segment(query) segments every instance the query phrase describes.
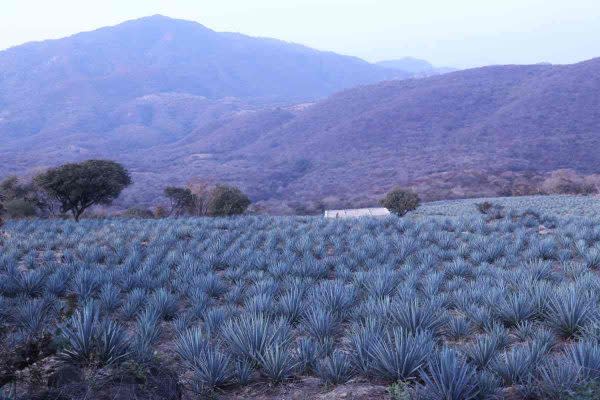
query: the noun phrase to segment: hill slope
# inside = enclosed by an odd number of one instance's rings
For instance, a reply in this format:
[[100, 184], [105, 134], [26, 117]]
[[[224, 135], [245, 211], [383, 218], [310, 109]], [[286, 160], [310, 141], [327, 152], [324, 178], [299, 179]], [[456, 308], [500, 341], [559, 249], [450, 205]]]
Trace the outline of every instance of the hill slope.
[[[584, 173], [600, 171], [600, 58], [573, 65], [496, 66], [462, 71], [420, 79], [389, 81], [342, 91], [316, 103], [274, 106], [273, 99], [300, 96], [303, 101], [343, 86], [382, 78], [382, 70], [356, 59], [327, 54], [282, 42], [215, 33], [197, 24], [154, 17], [58, 41], [30, 44], [0, 53], [0, 176], [26, 172], [68, 161], [100, 156], [121, 161], [133, 172], [136, 185], [123, 196], [123, 203], [154, 203], [165, 185], [199, 179], [239, 184], [255, 200], [278, 202], [317, 200], [333, 196], [342, 201], [366, 204], [396, 184], [414, 184], [430, 198], [443, 196], [494, 195], [497, 185], [488, 176], [509, 172], [542, 174], [561, 168], [572, 168]], [[252, 62], [239, 64], [240, 54], [246, 54]], [[275, 53], [292, 59], [275, 62]], [[331, 71], [326, 80], [314, 71]], [[427, 190], [436, 185], [444, 190], [431, 193]], [[336, 66], [322, 67], [332, 58]], [[207, 59], [221, 60], [210, 64]]]
[[568, 66], [512, 66], [490, 67], [457, 72], [425, 79], [391, 82], [349, 90], [335, 95], [311, 108], [280, 128], [265, 135], [250, 148], [243, 149], [244, 154], [269, 154], [269, 162], [274, 164], [288, 160], [307, 159], [315, 167], [287, 187], [292, 194], [305, 189], [324, 191], [320, 194], [365, 192], [372, 193], [378, 188], [388, 189], [397, 182], [410, 183], [429, 175], [475, 169], [493, 171], [530, 171], [545, 172], [561, 168], [572, 168], [585, 173], [594, 173], [600, 170], [600, 58]]
[[[257, 199], [321, 199], [329, 196], [366, 202], [378, 196], [396, 184], [412, 184], [426, 188], [429, 183], [444, 186], [446, 196], [483, 195], [494, 194], [497, 188], [488, 176], [507, 172], [544, 174], [562, 168], [571, 168], [586, 174], [596, 173], [600, 168], [600, 58], [583, 63], [565, 66], [506, 66], [479, 68], [424, 79], [388, 82], [348, 90], [301, 110], [269, 110], [230, 119], [208, 133], [199, 129], [180, 142], [155, 152], [155, 163], [163, 164], [173, 160], [185, 160], [186, 154], [195, 153], [211, 156], [194, 166], [197, 176], [217, 176], [245, 187]], [[216, 147], [216, 138], [234, 137], [242, 132], [245, 139], [225, 149]], [[175, 169], [189, 168], [185, 161], [174, 161]]]
[[[0, 138], [7, 140], [37, 135], [103, 134], [117, 128], [121, 121], [110, 118], [121, 106], [144, 96], [166, 93], [176, 93], [202, 97], [216, 101], [230, 97], [252, 104], [285, 104], [319, 99], [343, 89], [393, 78], [407, 77], [406, 73], [378, 67], [357, 58], [317, 51], [303, 46], [270, 39], [249, 37], [240, 34], [215, 32], [197, 23], [154, 16], [58, 40], [30, 43], [0, 52]], [[142, 111], [148, 124], [152, 118], [151, 111]]]

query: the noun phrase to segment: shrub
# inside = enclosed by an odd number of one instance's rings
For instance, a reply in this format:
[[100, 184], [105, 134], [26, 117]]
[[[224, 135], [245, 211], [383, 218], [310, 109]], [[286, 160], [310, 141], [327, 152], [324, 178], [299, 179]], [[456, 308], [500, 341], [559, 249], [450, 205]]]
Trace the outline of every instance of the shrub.
[[229, 216], [243, 214], [251, 203], [250, 199], [240, 190], [235, 187], [223, 185], [217, 185], [212, 191], [209, 198], [207, 208], [208, 214], [212, 216]]
[[400, 188], [396, 188], [387, 194], [385, 198], [381, 200], [381, 205], [389, 210], [393, 213], [399, 216], [404, 216], [408, 212], [416, 209], [420, 205], [420, 200], [417, 194], [411, 191]]
[[174, 187], [170, 186], [164, 189], [164, 194], [170, 202], [170, 208], [169, 215], [180, 216], [184, 214], [194, 214], [196, 210], [198, 199], [196, 195], [188, 188]]

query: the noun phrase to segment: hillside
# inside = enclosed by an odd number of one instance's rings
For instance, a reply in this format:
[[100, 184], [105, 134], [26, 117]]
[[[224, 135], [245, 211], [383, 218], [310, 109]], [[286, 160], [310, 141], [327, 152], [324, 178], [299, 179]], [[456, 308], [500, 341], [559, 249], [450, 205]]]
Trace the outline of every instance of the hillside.
[[[371, 204], [394, 184], [413, 185], [426, 199], [497, 195], [515, 181], [567, 167], [588, 175], [600, 171], [600, 59], [564, 66], [543, 65], [486, 67], [418, 79], [388, 81], [345, 90], [317, 102], [312, 101], [330, 91], [383, 77], [388, 71], [361, 61], [267, 39], [254, 39], [239, 35], [215, 33], [195, 23], [153, 17], [60, 40], [26, 45], [0, 53], [0, 176], [29, 173], [54, 164], [100, 156], [121, 161], [132, 171], [136, 184], [120, 198], [121, 205], [155, 204], [165, 185], [199, 180], [237, 184], [250, 194], [253, 200], [272, 206], [325, 200], [347, 205]], [[224, 85], [233, 76], [240, 78]]]
[[[80, 140], [104, 140], [105, 136], [133, 132], [136, 136], [140, 134], [140, 125], [149, 128], [142, 133], [151, 137], [145, 145], [154, 144], [156, 136], [176, 134], [189, 131], [189, 118], [207, 121], [212, 115], [189, 116], [190, 106], [193, 113], [204, 112], [207, 100], [218, 103], [210, 107], [222, 108], [222, 103], [235, 99], [246, 108], [250, 105], [286, 104], [317, 100], [343, 89], [388, 79], [405, 77], [409, 74], [375, 66], [357, 58], [317, 51], [303, 46], [271, 39], [250, 37], [235, 33], [215, 32], [197, 23], [154, 16], [57, 40], [30, 43], [0, 52], [0, 136], [7, 147], [20, 148], [23, 139], [31, 138], [34, 143], [50, 143], [67, 135], [76, 139], [73, 144], [78, 147]], [[147, 96], [161, 97], [160, 111], [154, 108]], [[156, 115], [166, 108], [170, 108], [169, 115]]]
[[410, 183], [423, 177], [441, 173], [454, 173], [472, 169], [495, 171], [533, 171], [544, 172], [562, 168], [572, 168], [585, 173], [594, 173], [600, 169], [600, 58], [583, 63], [566, 66], [509, 66], [481, 68], [418, 80], [385, 83], [351, 90], [335, 95], [311, 108], [280, 128], [267, 134], [240, 154], [267, 155], [256, 162], [269, 162], [274, 165], [291, 160], [306, 159], [313, 165], [312, 169], [286, 188], [292, 193], [322, 190], [322, 195], [360, 191], [372, 193], [377, 188], [388, 189], [397, 182]]

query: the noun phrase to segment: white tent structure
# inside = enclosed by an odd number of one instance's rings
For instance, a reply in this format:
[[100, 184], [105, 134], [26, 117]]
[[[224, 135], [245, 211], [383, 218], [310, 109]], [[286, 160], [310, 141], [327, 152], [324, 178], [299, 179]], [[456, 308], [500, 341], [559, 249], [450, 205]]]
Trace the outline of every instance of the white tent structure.
[[371, 217], [384, 217], [390, 215], [390, 211], [386, 208], [364, 208], [360, 209], [356, 209], [334, 210], [326, 210], [324, 213], [324, 217], [333, 219], [338, 218], [348, 218]]

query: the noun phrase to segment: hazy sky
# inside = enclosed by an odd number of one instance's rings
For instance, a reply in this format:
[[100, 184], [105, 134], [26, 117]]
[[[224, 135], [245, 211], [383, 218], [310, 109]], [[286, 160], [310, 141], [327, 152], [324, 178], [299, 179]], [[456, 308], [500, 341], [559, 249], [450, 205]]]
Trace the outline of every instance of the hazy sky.
[[467, 67], [490, 64], [547, 62], [570, 63], [600, 56], [600, 0], [325, 0], [50, 0], [1, 0], [0, 25], [0, 50], [29, 41], [60, 37], [153, 14], [158, 14], [197, 21], [215, 30], [241, 32], [249, 35], [271, 37], [300, 43], [319, 49], [359, 56], [370, 61], [412, 56], [426, 59], [439, 66]]

